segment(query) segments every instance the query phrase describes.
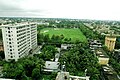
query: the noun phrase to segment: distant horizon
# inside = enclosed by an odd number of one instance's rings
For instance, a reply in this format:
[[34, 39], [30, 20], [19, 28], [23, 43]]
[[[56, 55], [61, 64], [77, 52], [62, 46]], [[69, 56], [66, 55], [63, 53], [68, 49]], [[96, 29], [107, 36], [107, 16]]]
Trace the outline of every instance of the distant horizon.
[[82, 19], [76, 18], [57, 18], [47, 17], [49, 18], [45, 17], [35, 17], [31, 16], [33, 17], [25, 16], [26, 17], [22, 16], [24, 17], [20, 16], [0, 16], [0, 18], [36, 18], [37, 20], [37, 18], [50, 19], [71, 19], [75, 20], [73, 19], [80, 20], [90, 20], [103, 21], [120, 21], [120, 20], [106, 20], [102, 19], [104, 20], [100, 19], [84, 19], [80, 18]]

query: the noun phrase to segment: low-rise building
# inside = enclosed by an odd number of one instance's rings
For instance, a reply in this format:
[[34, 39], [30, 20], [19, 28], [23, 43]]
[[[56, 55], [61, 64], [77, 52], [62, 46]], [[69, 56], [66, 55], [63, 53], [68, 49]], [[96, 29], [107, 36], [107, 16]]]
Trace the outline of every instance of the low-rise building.
[[51, 72], [55, 72], [59, 71], [60, 67], [59, 69], [60, 65], [60, 63], [58, 62], [50, 61], [46, 61], [45, 63], [45, 67], [44, 71]]
[[61, 49], [64, 49], [65, 50], [72, 46], [72, 44], [61, 44]]
[[102, 48], [102, 43], [98, 40], [89, 40], [89, 46], [92, 51], [95, 51], [95, 49]]
[[104, 51], [103, 49], [97, 49], [96, 51], [95, 49], [95, 54], [98, 59], [98, 63], [102, 65], [107, 65], [109, 61], [109, 57], [107, 55]]
[[70, 80], [69, 77], [69, 72], [58, 72], [56, 79], [57, 80]]
[[103, 67], [102, 65], [102, 70], [101, 75], [103, 76], [102, 79], [103, 80], [120, 80], [119, 76], [117, 74], [114, 70], [110, 65], [104, 65]]
[[89, 80], [90, 76], [83, 76], [85, 77], [81, 76], [73, 76], [68, 73], [70, 72], [64, 72], [60, 71], [62, 72], [58, 72], [58, 74], [56, 78], [56, 80]]
[[106, 35], [105, 40], [105, 46], [108, 46], [106, 47], [110, 50], [108, 51], [113, 51], [115, 47], [116, 37], [112, 35]]

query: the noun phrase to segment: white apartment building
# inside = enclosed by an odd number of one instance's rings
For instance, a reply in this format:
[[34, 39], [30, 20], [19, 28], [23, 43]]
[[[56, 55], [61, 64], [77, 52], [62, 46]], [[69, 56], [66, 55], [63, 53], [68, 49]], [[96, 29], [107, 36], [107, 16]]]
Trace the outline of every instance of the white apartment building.
[[37, 25], [34, 23], [21, 23], [17, 24], [19, 23], [16, 24], [2, 25], [2, 29], [3, 41], [4, 47], [5, 57], [6, 61], [13, 60], [17, 61], [18, 59], [29, 54], [29, 52], [37, 47]]

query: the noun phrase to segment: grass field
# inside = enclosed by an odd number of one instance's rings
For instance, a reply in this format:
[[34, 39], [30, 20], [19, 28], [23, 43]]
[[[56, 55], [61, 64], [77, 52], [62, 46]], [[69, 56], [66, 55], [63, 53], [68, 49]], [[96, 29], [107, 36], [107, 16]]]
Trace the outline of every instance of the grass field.
[[51, 38], [53, 34], [55, 35], [59, 35], [63, 34], [65, 38], [71, 38], [71, 41], [74, 42], [77, 40], [80, 40], [82, 42], [86, 42], [87, 41], [85, 36], [83, 34], [79, 29], [72, 29], [58, 28], [45, 28], [41, 30], [40, 33], [46, 34], [50, 34], [49, 35]]

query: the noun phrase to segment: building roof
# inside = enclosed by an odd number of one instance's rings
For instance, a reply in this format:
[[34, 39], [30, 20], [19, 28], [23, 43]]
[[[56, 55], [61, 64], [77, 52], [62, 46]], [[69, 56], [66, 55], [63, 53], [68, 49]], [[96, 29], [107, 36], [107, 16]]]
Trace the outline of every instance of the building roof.
[[117, 37], [113, 34], [107, 34], [106, 37], [111, 38], [115, 38]]
[[33, 24], [37, 24], [35, 23], [31, 23], [27, 22], [25, 23], [17, 23], [13, 24], [1, 25], [1, 27], [18, 27], [28, 25]]
[[110, 58], [108, 56], [103, 49], [100, 48], [100, 49], [95, 50], [96, 57], [97, 56], [101, 58]]
[[115, 52], [120, 52], [120, 49], [114, 49]]
[[112, 80], [110, 79], [115, 80], [120, 80], [118, 77], [117, 73], [116, 73], [112, 67], [108, 65], [103, 65], [105, 66], [102, 66], [104, 74], [104, 75], [107, 79], [108, 80]]
[[45, 63], [45, 68], [48, 69], [58, 69], [58, 68], [60, 64], [59, 62], [47, 61]]

